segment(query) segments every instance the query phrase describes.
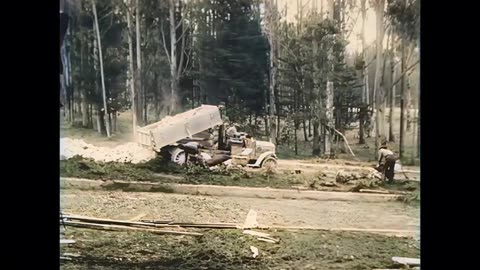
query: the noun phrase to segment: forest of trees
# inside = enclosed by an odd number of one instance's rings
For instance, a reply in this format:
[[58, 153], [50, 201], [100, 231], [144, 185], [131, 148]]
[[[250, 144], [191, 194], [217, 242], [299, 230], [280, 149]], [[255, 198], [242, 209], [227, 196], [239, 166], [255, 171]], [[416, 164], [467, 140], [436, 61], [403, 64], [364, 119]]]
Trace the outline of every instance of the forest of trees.
[[[284, 18], [289, 9], [278, 5], [276, 0], [65, 0], [64, 10], [70, 17], [70, 25], [61, 53], [64, 70], [62, 80], [66, 119], [72, 126], [94, 129], [108, 136], [116, 132], [117, 112], [133, 110], [133, 127], [143, 126], [170, 115], [205, 104], [225, 104], [227, 118], [248, 127], [253, 133], [260, 132], [278, 145], [293, 142], [296, 153], [298, 137], [312, 142], [312, 155], [331, 156], [335, 151], [335, 141], [341, 141], [343, 132], [353, 122], [360, 122], [359, 143], [365, 143], [365, 136], [373, 126], [376, 144], [387, 140], [399, 142], [402, 155], [405, 130], [410, 128], [410, 108], [419, 101], [418, 78], [413, 71], [418, 70], [419, 56], [419, 0], [335, 0], [315, 1], [297, 0], [296, 22], [287, 22]], [[365, 22], [367, 10], [374, 10], [376, 15], [376, 41], [370, 44], [365, 43]], [[394, 138], [392, 117], [386, 117], [386, 110], [392, 110], [396, 105], [401, 107], [400, 138]], [[356, 53], [347, 53], [346, 46], [351, 35], [359, 35], [362, 45]], [[356, 23], [362, 23], [362, 33], [355, 33], [353, 29]], [[385, 129], [388, 122], [391, 130]], [[254, 128], [260, 124], [263, 128]]]

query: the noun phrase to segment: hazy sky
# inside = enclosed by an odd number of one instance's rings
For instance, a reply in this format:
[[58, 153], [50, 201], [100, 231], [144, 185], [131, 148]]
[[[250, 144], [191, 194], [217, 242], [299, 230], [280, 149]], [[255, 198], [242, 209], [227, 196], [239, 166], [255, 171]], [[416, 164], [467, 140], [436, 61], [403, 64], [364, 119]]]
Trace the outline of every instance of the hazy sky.
[[[312, 9], [312, 4], [316, 4], [318, 10], [320, 10], [321, 2], [323, 1], [324, 10], [326, 10], [326, 0], [277, 0], [279, 9], [284, 15], [285, 5], [287, 8], [287, 15], [286, 19], [291, 22], [295, 22], [295, 17], [297, 14], [297, 1], [302, 3], [304, 7], [303, 14], [305, 14]], [[367, 45], [374, 41], [376, 36], [375, 23], [375, 14], [372, 8], [369, 7], [368, 1], [366, 1], [367, 11], [367, 16], [365, 26], [365, 36]], [[361, 32], [361, 13], [359, 16], [358, 12], [349, 15], [356, 19], [358, 14], [358, 18], [352, 34], [350, 34], [349, 40], [350, 44], [347, 46], [347, 50], [354, 51], [361, 48], [361, 42], [358, 38], [358, 36]]]

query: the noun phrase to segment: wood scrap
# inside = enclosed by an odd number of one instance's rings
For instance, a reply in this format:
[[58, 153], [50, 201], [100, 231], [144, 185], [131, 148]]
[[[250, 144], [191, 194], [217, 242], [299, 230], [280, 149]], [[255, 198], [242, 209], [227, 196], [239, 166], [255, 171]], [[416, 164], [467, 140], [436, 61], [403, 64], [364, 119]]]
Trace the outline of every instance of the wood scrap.
[[77, 241], [71, 239], [60, 239], [60, 244], [73, 244]]
[[392, 257], [392, 261], [399, 264], [413, 266], [419, 266], [420, 264], [420, 259], [416, 258], [398, 257]]
[[231, 229], [238, 229], [241, 227], [233, 223], [203, 223], [183, 222], [164, 221], [154, 220], [138, 220], [141, 222], [157, 224], [164, 224], [173, 225], [181, 227], [205, 228], [217, 228], [222, 229], [220, 228]]
[[251, 250], [253, 254], [253, 258], [255, 258], [259, 255], [259, 251], [258, 248], [254, 247], [255, 246], [250, 246], [250, 250]]
[[64, 256], [71, 257], [80, 257], [81, 255], [80, 254], [66, 253], [61, 254]]
[[258, 238], [257, 239], [257, 240], [270, 243], [274, 243], [274, 244], [279, 242], [269, 239], [260, 237]]
[[257, 237], [258, 240], [272, 243], [276, 243], [281, 242], [279, 241], [281, 240], [270, 237], [270, 234], [266, 233], [259, 232], [250, 230], [244, 230], [243, 233], [246, 234], [254, 236], [258, 236]]
[[258, 226], [257, 217], [257, 213], [255, 210], [251, 209], [250, 209], [248, 213], [244, 223], [242, 227], [242, 228], [246, 229], [259, 227]]
[[390, 192], [386, 190], [378, 190], [364, 189], [360, 189], [359, 192], [364, 193], [368, 193], [383, 194], [390, 194]]
[[179, 227], [174, 225], [166, 224], [157, 224], [141, 222], [126, 221], [109, 219], [82, 216], [70, 215], [65, 215], [63, 218], [89, 222], [105, 223], [109, 224], [128, 225], [148, 226], [153, 227]]
[[133, 227], [118, 225], [112, 225], [93, 223], [83, 222], [69, 221], [65, 221], [65, 225], [77, 227], [81, 227], [94, 229], [113, 230], [131, 230], [149, 232], [161, 234], [169, 234], [182, 235], [197, 236], [201, 236], [204, 234], [193, 232], [171, 231], [154, 229]]
[[252, 236], [264, 237], [268, 237], [271, 235], [267, 233], [260, 232], [249, 230], [245, 230], [244, 229], [243, 234], [253, 235]]

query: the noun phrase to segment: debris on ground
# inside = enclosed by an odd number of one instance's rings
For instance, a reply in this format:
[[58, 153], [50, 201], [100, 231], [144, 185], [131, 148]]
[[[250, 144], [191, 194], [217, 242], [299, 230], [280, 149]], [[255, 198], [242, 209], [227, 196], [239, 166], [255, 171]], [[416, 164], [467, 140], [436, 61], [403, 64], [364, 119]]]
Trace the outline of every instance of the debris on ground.
[[77, 241], [74, 240], [68, 239], [60, 239], [60, 244], [73, 244]]
[[255, 210], [251, 209], [250, 209], [248, 213], [244, 223], [243, 226], [244, 229], [255, 228], [257, 228], [259, 224], [258, 225], [257, 218], [257, 213]]
[[392, 261], [398, 264], [412, 266], [419, 266], [420, 264], [420, 259], [416, 258], [398, 257], [392, 257]]
[[[108, 230], [128, 230], [135, 231], [150, 232], [160, 234], [188, 235], [191, 236], [202, 236], [201, 233], [181, 231], [175, 230], [161, 230], [156, 228], [161, 227], [168, 227], [173, 229], [182, 227], [168, 224], [160, 224], [140, 222], [133, 222], [117, 220], [103, 219], [88, 217], [73, 216], [65, 215], [64, 218], [66, 219], [63, 223], [67, 226], [95, 229]], [[73, 221], [69, 219], [77, 220], [81, 221]]]
[[156, 153], [152, 150], [142, 146], [138, 143], [132, 142], [120, 145], [112, 148], [108, 147], [100, 147], [89, 144], [84, 141], [79, 139], [61, 138], [60, 141], [60, 160], [67, 160], [76, 156], [80, 156], [87, 159], [92, 159], [96, 161], [105, 162], [136, 163], [135, 164], [147, 161], [156, 158]]
[[330, 187], [334, 187], [338, 185], [334, 182], [332, 181], [324, 181], [326, 182], [322, 182], [321, 181], [320, 186]]
[[250, 249], [253, 254], [253, 258], [255, 258], [259, 255], [259, 251], [258, 248], [254, 247], [255, 246], [250, 246]]
[[[139, 269], [164, 269], [168, 270], [179, 269], [189, 270], [208, 269], [248, 269], [252, 270], [275, 269], [313, 269], [312, 264], [318, 270], [359, 269], [394, 268], [390, 257], [399, 255], [405, 257], [418, 257], [421, 252], [408, 246], [413, 240], [406, 238], [397, 238], [374, 234], [364, 233], [321, 231], [279, 231], [275, 234], [282, 238], [282, 243], [275, 244], [260, 243], [252, 237], [247, 237], [239, 230], [205, 230], [203, 238], [194, 238], [188, 237], [182, 238], [168, 235], [160, 237], [150, 234], [90, 230], [73, 228], [68, 230], [68, 236], [76, 236], [79, 245], [61, 247], [61, 254], [65, 252], [82, 254], [81, 259], [61, 260], [61, 269], [95, 269], [116, 270]], [[258, 256], [254, 259], [250, 246], [258, 247]], [[356, 257], [352, 260], [344, 259], [352, 254]], [[310, 268], [303, 268], [310, 263]]]
[[270, 234], [266, 233], [259, 232], [250, 230], [244, 230], [243, 233], [244, 234], [255, 236], [257, 237], [257, 240], [272, 243], [278, 243], [280, 240], [270, 237]]

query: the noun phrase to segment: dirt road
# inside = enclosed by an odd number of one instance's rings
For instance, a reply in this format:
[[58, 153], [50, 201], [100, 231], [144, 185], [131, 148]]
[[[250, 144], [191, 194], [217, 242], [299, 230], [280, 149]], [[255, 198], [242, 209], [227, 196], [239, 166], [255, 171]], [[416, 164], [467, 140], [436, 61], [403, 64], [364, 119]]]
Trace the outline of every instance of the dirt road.
[[[419, 232], [419, 209], [399, 202], [368, 202], [346, 201], [327, 201], [323, 202], [307, 200], [270, 199], [223, 197], [212, 197], [159, 193], [148, 193], [104, 191], [61, 190], [61, 205], [63, 212], [90, 216], [119, 219], [131, 219], [137, 217], [144, 219], [174, 220], [181, 222], [229, 222], [242, 224], [249, 210], [254, 209], [258, 214], [257, 220], [260, 225], [273, 226], [318, 227], [332, 229], [345, 228], [395, 230]], [[415, 236], [416, 233], [404, 232], [403, 235]]]

